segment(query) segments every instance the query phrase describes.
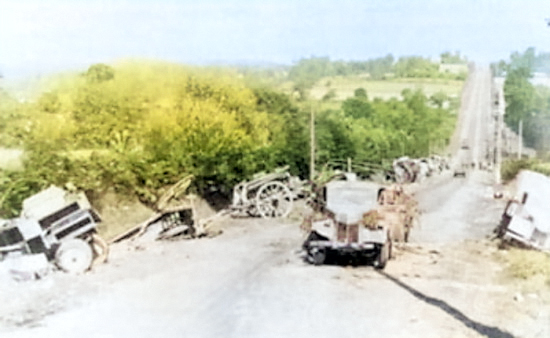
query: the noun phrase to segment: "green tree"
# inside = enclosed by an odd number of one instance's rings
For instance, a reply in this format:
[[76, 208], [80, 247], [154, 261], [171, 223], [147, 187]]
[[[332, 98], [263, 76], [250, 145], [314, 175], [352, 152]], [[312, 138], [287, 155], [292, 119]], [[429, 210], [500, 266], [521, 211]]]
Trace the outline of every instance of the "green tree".
[[370, 103], [364, 98], [359, 97], [359, 98], [355, 97], [353, 98], [349, 98], [345, 100], [342, 104], [342, 109], [345, 116], [351, 117], [356, 119], [360, 118], [364, 118], [369, 119], [373, 113], [373, 109]]
[[269, 117], [271, 127], [270, 132], [271, 147], [267, 151], [265, 158], [269, 158], [269, 163], [273, 166], [289, 165], [292, 173], [305, 178], [309, 176], [309, 131], [308, 127], [309, 119], [309, 114], [300, 111], [285, 94], [279, 93], [266, 88], [254, 89], [258, 109], [267, 113]]
[[42, 111], [46, 112], [47, 113], [57, 113], [61, 107], [61, 103], [57, 94], [58, 93], [52, 92], [47, 92], [43, 94], [42, 94], [40, 98], [39, 99], [38, 104]]
[[366, 99], [364, 100], [368, 99], [367, 93], [365, 89], [363, 88], [356, 88], [354, 92], [354, 96], [355, 98]]
[[336, 159], [338, 160], [355, 157], [355, 146], [351, 137], [351, 130], [345, 119], [339, 112], [328, 110], [318, 113], [316, 119], [317, 161], [320, 163], [326, 163]]
[[449, 99], [447, 95], [444, 92], [440, 91], [435, 93], [430, 96], [430, 101], [438, 108], [443, 108], [444, 104], [449, 101]]
[[535, 94], [535, 90], [529, 81], [531, 74], [530, 69], [524, 66], [520, 66], [509, 70], [504, 85], [504, 89], [506, 104], [505, 121], [510, 128], [517, 132], [519, 121], [525, 119], [531, 111], [533, 107], [533, 101]]
[[459, 51], [455, 51], [455, 53], [452, 53], [448, 51], [441, 54], [440, 55], [441, 63], [444, 64], [466, 64], [467, 62], [466, 58], [462, 57]]
[[415, 56], [408, 57], [403, 57], [399, 58], [394, 67], [396, 77], [413, 78], [433, 78], [439, 76], [439, 65], [427, 59], [421, 57]]
[[114, 70], [111, 66], [101, 63], [90, 66], [85, 74], [86, 81], [95, 82], [101, 82], [110, 80], [114, 78]]

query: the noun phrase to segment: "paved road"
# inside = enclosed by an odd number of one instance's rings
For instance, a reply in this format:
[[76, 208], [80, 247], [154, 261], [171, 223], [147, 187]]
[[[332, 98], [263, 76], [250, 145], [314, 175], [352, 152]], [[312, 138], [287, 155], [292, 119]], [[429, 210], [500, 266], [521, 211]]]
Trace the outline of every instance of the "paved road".
[[468, 88], [462, 102], [460, 140], [458, 155], [460, 158], [477, 166], [487, 160], [487, 153], [488, 147], [492, 141], [491, 104], [491, 83], [492, 79], [490, 69], [486, 67], [477, 66], [473, 71], [470, 76]]
[[[226, 223], [224, 234], [216, 238], [173, 242], [145, 242], [137, 246], [116, 246], [110, 263], [78, 278], [56, 274], [49, 280], [39, 282], [29, 293], [19, 286], [15, 292], [27, 292], [24, 298], [28, 305], [14, 306], [16, 313], [8, 308], [0, 309], [0, 336], [8, 337], [254, 337], [512, 337], [507, 330], [512, 328], [513, 322], [497, 315], [501, 309], [498, 303], [506, 290], [495, 282], [496, 264], [482, 254], [477, 244], [468, 244], [468, 239], [480, 239], [491, 232], [499, 206], [485, 193], [490, 181], [488, 172], [475, 171], [466, 178], [453, 178], [450, 172], [427, 181], [417, 194], [424, 212], [420, 228], [413, 231], [411, 245], [397, 251], [397, 258], [389, 262], [384, 274], [369, 267], [311, 266], [303, 262], [299, 248], [303, 238], [296, 221], [282, 222], [259, 220], [240, 220]], [[479, 70], [473, 74], [463, 133], [472, 143], [475, 159], [482, 157], [479, 144], [483, 138], [483, 122], [486, 111], [487, 70]], [[4, 292], [0, 298], [4, 305], [14, 298]]]

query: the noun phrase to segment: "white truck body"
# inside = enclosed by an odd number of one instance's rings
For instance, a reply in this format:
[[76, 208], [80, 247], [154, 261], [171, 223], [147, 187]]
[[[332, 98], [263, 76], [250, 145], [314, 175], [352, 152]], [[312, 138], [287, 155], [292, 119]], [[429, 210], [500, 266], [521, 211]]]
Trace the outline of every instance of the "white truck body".
[[518, 173], [516, 196], [508, 204], [504, 212], [501, 232], [505, 239], [509, 238], [514, 239], [527, 245], [541, 250], [550, 251], [550, 178], [542, 174], [525, 170]]

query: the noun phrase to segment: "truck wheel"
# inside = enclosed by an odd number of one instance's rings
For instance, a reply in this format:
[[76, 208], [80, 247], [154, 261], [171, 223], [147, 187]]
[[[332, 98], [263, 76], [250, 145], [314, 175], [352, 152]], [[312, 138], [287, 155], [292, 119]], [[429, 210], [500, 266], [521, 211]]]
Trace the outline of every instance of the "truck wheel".
[[326, 258], [326, 250], [317, 248], [311, 248], [308, 252], [308, 261], [313, 264], [316, 265], [321, 265], [325, 262]]
[[76, 238], [65, 241], [61, 242], [59, 247], [55, 253], [55, 261], [58, 267], [67, 272], [78, 274], [83, 272], [90, 268], [93, 257], [92, 247], [83, 240]]

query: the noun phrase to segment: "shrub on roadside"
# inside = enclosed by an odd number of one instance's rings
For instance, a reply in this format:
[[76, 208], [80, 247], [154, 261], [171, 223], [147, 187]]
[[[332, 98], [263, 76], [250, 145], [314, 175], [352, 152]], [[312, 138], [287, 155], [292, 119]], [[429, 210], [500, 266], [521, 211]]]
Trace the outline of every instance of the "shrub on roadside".
[[533, 170], [533, 169], [537, 163], [535, 160], [529, 159], [521, 159], [519, 160], [511, 160], [503, 162], [501, 168], [501, 175], [502, 179], [505, 183], [510, 181], [514, 179], [521, 170]]

